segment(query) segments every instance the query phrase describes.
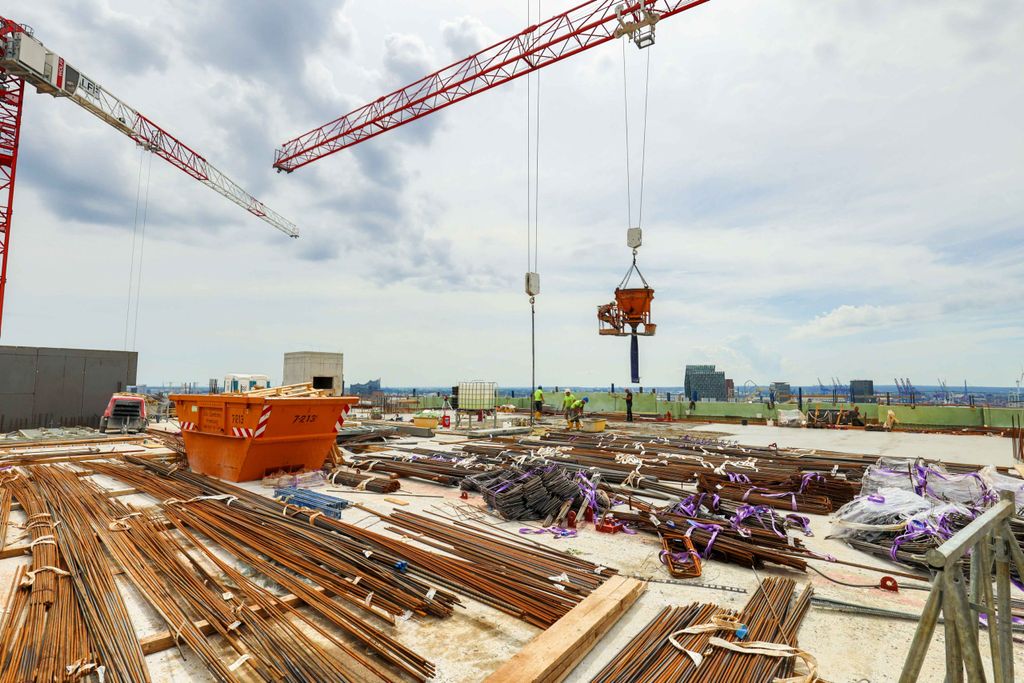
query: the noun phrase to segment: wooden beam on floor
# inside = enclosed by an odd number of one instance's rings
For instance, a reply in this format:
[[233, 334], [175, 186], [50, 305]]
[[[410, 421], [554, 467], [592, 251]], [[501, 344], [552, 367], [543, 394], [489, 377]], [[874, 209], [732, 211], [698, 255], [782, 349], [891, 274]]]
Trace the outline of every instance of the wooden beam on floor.
[[[169, 631], [163, 631], [140, 639], [141, 648], [144, 654], [148, 655], [175, 647], [174, 634]], [[280, 602], [292, 607], [300, 606], [304, 603], [297, 595], [289, 594], [279, 598]], [[208, 636], [214, 633], [214, 629], [208, 621], [204, 620], [193, 621], [194, 626], [204, 634]], [[262, 607], [257, 606], [252, 609], [257, 612], [262, 612]], [[315, 590], [322, 591], [321, 587], [316, 587]]]
[[151, 452], [123, 451], [105, 451], [79, 455], [70, 455], [50, 457], [43, 455], [26, 456], [21, 459], [16, 453], [0, 459], [0, 464], [29, 467], [35, 465], [41, 465], [109, 459], [118, 457], [126, 453], [138, 458], [147, 459], [172, 458], [179, 457], [174, 451], [161, 447], [146, 449]]
[[[124, 488], [126, 489], [109, 490], [105, 493], [109, 497], [118, 497], [132, 494], [139, 493], [138, 489], [134, 488]], [[14, 500], [11, 504], [11, 511], [21, 510], [22, 508], [21, 504]], [[82, 476], [91, 476], [92, 473], [82, 473]]]
[[485, 683], [557, 683], [565, 679], [575, 667], [625, 613], [646, 589], [646, 583], [629, 577], [613, 576], [546, 630], [536, 636], [514, 656], [486, 679]]

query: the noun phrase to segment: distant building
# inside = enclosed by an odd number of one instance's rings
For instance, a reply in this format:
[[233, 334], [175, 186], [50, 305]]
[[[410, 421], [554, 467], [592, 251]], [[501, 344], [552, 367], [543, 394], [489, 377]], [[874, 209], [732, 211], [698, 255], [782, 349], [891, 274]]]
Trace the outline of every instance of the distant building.
[[724, 371], [717, 371], [715, 365], [685, 365], [684, 388], [687, 400], [701, 400], [706, 399], [723, 401], [727, 400], [727, 387]]
[[348, 392], [352, 395], [364, 397], [369, 397], [376, 393], [381, 391], [381, 378], [360, 384], [351, 384]]
[[331, 396], [340, 396], [344, 391], [343, 366], [343, 354], [326, 352], [292, 352], [284, 354], [283, 385], [310, 383], [314, 389], [326, 390]]
[[851, 380], [850, 385], [850, 396], [853, 402], [858, 403], [872, 403], [876, 402], [874, 391], [873, 380]]
[[733, 379], [728, 378], [725, 380], [726, 384], [726, 396], [727, 400], [733, 400], [735, 397], [735, 384]]
[[790, 383], [781, 381], [775, 381], [770, 384], [769, 391], [774, 392], [775, 400], [779, 402], [787, 402], [792, 396], [792, 392]]

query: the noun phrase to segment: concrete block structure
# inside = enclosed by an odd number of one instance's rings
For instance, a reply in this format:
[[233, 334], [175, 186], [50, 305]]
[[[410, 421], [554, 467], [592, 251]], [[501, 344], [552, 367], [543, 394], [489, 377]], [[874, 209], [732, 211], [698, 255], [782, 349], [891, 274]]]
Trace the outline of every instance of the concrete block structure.
[[290, 352], [284, 354], [283, 385], [312, 382], [313, 388], [326, 390], [331, 396], [342, 396], [344, 391], [343, 353], [321, 352]]
[[0, 346], [0, 433], [28, 428], [64, 426], [96, 426], [113, 393], [126, 390], [137, 383], [138, 352], [14, 346]]

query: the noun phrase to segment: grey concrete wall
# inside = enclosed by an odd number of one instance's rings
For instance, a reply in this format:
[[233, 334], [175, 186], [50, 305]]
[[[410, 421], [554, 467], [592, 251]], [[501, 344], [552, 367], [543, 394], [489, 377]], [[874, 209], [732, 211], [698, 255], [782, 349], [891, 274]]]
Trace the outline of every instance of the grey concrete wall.
[[111, 395], [137, 383], [137, 352], [7, 346], [0, 346], [0, 433], [25, 428], [56, 426], [97, 426]]
[[311, 382], [314, 377], [331, 377], [333, 381], [333, 395], [340, 396], [343, 392], [344, 381], [343, 370], [343, 354], [327, 352], [290, 352], [284, 354], [283, 379], [283, 384], [287, 385]]

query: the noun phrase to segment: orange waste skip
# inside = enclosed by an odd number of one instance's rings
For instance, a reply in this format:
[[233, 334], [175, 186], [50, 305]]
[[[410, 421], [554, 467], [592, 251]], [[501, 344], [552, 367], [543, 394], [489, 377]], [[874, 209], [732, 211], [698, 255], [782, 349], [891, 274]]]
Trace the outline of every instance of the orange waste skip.
[[259, 479], [272, 472], [317, 469], [322, 466], [329, 453], [350, 406], [358, 402], [358, 397], [249, 397], [244, 394], [203, 395], [177, 394], [170, 397], [175, 403], [190, 468], [194, 471], [236, 482]]

